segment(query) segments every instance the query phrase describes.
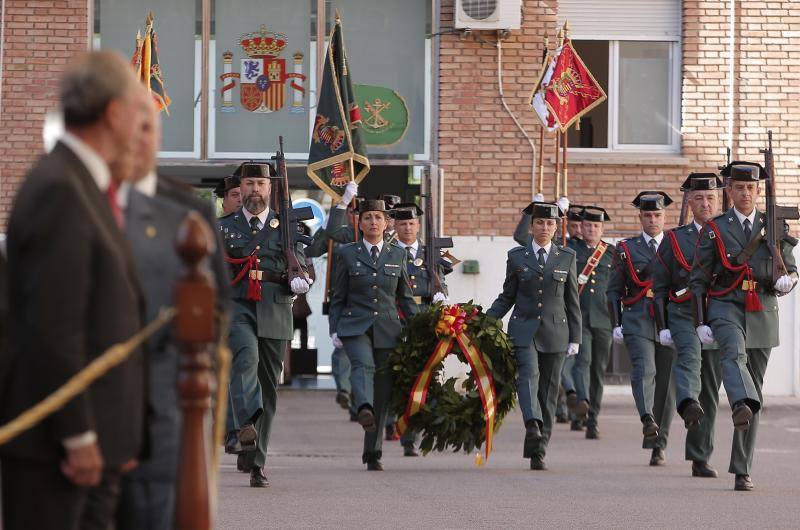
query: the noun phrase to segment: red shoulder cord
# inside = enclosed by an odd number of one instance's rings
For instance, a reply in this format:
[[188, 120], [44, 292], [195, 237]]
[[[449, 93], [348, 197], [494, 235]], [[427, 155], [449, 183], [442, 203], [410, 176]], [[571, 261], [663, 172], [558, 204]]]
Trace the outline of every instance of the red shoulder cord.
[[258, 270], [257, 263], [257, 256], [252, 254], [244, 258], [232, 258], [225, 253], [225, 261], [231, 264], [243, 266], [235, 278], [231, 281], [231, 285], [237, 285], [247, 274], [249, 282], [247, 296], [248, 300], [261, 301], [261, 282], [256, 278], [251, 275], [249, 271]]
[[[691, 270], [691, 265], [688, 264], [678, 242], [673, 230], [667, 232], [673, 253], [681, 267], [689, 273]], [[670, 290], [668, 294], [669, 300], [674, 303], [684, 303], [690, 299], [691, 295], [689, 291], [680, 297], [675, 295], [674, 291]]]
[[638, 276], [629, 257], [630, 253], [625, 242], [619, 242], [625, 255], [621, 257], [626, 263], [629, 274], [634, 284], [641, 289], [639, 293], [632, 297], [622, 299], [623, 306], [631, 306], [646, 296], [647, 292], [651, 289], [653, 284], [652, 280], [642, 281]]
[[749, 286], [746, 296], [746, 311], [750, 312], [763, 310], [763, 306], [756, 291], [753, 279], [752, 269], [747, 262], [740, 265], [734, 265], [728, 260], [725, 247], [720, 233], [716, 224], [713, 220], [709, 220], [706, 224], [710, 227], [714, 234], [717, 248], [723, 267], [732, 272], [739, 273], [738, 277], [729, 287], [716, 291], [708, 291], [709, 297], [719, 297], [728, 294], [739, 287], [744, 279], [749, 280]]

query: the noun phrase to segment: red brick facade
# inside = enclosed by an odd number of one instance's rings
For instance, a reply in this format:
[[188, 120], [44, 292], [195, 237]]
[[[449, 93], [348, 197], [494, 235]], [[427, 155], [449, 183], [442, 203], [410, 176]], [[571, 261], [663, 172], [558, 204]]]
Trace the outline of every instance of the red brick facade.
[[[473, 39], [461, 40], [455, 34], [441, 37], [439, 164], [445, 170], [446, 190], [445, 232], [454, 235], [510, 235], [517, 223], [519, 210], [531, 199], [531, 149], [503, 108], [498, 95], [496, 49]], [[573, 202], [599, 204], [608, 209], [613, 220], [606, 228], [609, 236], [624, 235], [637, 228], [636, 212], [628, 204], [640, 189], [665, 189], [677, 198], [679, 185], [690, 170], [714, 170], [724, 159], [728, 133], [728, 73], [729, 1], [684, 1], [682, 44], [682, 151], [660, 166], [664, 156], [652, 155], [654, 163], [608, 161], [602, 164], [570, 162], [569, 195]], [[766, 144], [766, 129], [772, 129], [780, 194], [786, 204], [797, 204], [800, 193], [800, 66], [800, 2], [737, 2], [736, 24], [733, 158], [762, 161], [758, 149]], [[544, 35], [555, 38], [557, 2], [524, 1], [523, 27], [503, 43], [504, 88], [507, 101], [531, 136], [538, 140], [539, 125], [525, 103], [537, 76]], [[550, 140], [546, 157], [545, 192], [552, 196], [554, 167], [550, 162], [554, 143]], [[453, 27], [453, 0], [443, 0], [442, 28]], [[676, 223], [679, 208], [673, 208], [668, 223]]]
[[[518, 210], [531, 199], [531, 149], [499, 102], [497, 79], [497, 54], [492, 33], [484, 35], [488, 43], [447, 33], [438, 38], [441, 43], [439, 109], [439, 165], [445, 170], [446, 200], [444, 232], [453, 235], [510, 235], [518, 218]], [[683, 4], [682, 71], [682, 149], [679, 155], [647, 157], [638, 155], [632, 164], [612, 159], [600, 164], [570, 158], [570, 198], [577, 203], [596, 203], [608, 208], [614, 221], [608, 225], [609, 235], [622, 235], [636, 229], [636, 215], [628, 203], [637, 190], [659, 188], [675, 192], [687, 171], [713, 169], [724, 159], [728, 119], [728, 2], [685, 0]], [[737, 1], [735, 64], [734, 158], [759, 160], [758, 148], [764, 145], [767, 128], [773, 129], [780, 193], [787, 204], [797, 203], [800, 188], [800, 2]], [[58, 76], [70, 57], [88, 47], [90, 0], [67, 0], [56, 2], [27, 0], [6, 0], [0, 147], [0, 231], [4, 228], [15, 188], [41, 148], [42, 119], [56, 99]], [[531, 136], [538, 140], [538, 124], [526, 102], [537, 75], [543, 35], [555, 36], [557, 0], [523, 1], [523, 26], [503, 42], [503, 71], [506, 100]], [[442, 31], [452, 27], [454, 0], [442, 0], [441, 19]], [[552, 196], [552, 140], [546, 158], [545, 190]], [[675, 207], [669, 221], [674, 223], [678, 215]]]
[[39, 0], [5, 0], [5, 28], [0, 125], [0, 232], [4, 229], [15, 191], [28, 168], [42, 150], [42, 128], [45, 115], [54, 105], [57, 99], [59, 76], [72, 56], [88, 48], [89, 30], [89, 0], [62, 0], [58, 2]]

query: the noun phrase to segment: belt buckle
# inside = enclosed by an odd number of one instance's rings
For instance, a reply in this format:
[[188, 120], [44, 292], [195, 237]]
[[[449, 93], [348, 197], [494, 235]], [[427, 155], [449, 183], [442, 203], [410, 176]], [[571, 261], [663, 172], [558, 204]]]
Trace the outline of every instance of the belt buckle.
[[678, 297], [680, 297], [687, 293], [688, 289], [686, 288], [684, 288], [680, 290], [676, 292], [675, 291], [675, 296]]
[[753, 280], [743, 280], [742, 283], [742, 290], [748, 291], [752, 289], [752, 290], [756, 290], [757, 282]]
[[413, 298], [416, 304], [422, 304], [422, 297], [420, 296], [413, 296]]
[[259, 270], [250, 270], [249, 273], [249, 278], [252, 280], [256, 280], [261, 281], [263, 277], [263, 271]]
[[646, 297], [651, 299], [654, 298], [654, 293], [652, 289], [648, 289], [646, 295]]

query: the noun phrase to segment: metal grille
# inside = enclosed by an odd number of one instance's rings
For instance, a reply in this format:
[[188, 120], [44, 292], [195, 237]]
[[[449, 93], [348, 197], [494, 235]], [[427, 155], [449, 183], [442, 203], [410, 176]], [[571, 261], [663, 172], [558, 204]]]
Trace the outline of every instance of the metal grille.
[[466, 15], [475, 20], [484, 20], [492, 16], [495, 12], [497, 8], [497, 0], [462, 0], [461, 7]]

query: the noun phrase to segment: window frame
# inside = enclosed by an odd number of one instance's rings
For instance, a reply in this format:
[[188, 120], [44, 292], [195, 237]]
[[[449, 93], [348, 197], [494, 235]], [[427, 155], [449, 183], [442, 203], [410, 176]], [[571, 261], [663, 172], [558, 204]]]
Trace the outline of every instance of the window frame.
[[[605, 35], [570, 35], [571, 41], [608, 41], [609, 84], [608, 89], [608, 146], [588, 148], [570, 147], [570, 152], [585, 153], [660, 153], [679, 154], [681, 150], [681, 117], [682, 49], [681, 36], [655, 36], [639, 35], [622, 38]], [[619, 42], [632, 42], [670, 42], [669, 103], [672, 124], [669, 144], [624, 144], [619, 142]]]

